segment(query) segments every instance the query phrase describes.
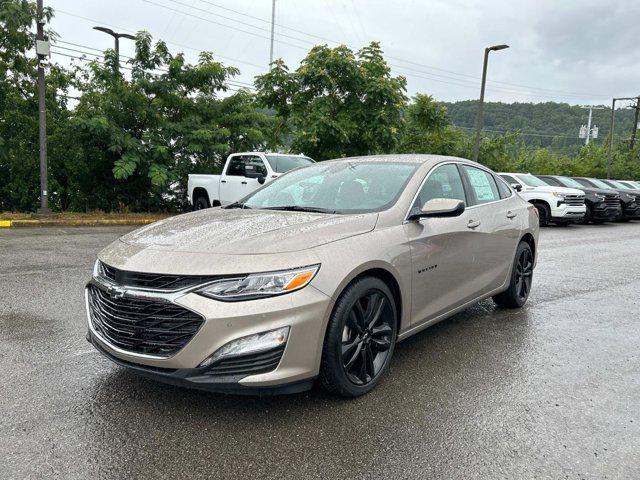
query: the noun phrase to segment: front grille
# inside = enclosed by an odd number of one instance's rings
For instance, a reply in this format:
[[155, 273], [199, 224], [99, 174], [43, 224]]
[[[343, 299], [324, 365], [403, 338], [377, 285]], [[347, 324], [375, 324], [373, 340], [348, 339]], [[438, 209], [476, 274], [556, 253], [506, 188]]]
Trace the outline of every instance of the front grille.
[[210, 369], [205, 372], [206, 375], [217, 376], [228, 376], [253, 375], [273, 371], [278, 365], [282, 357], [284, 351], [284, 347], [278, 347], [278, 348], [264, 352], [239, 356], [221, 360], [214, 364]]
[[567, 195], [564, 200], [566, 205], [571, 206], [583, 206], [585, 202], [584, 196], [582, 195]]
[[96, 332], [112, 345], [133, 353], [161, 356], [169, 356], [179, 351], [195, 334], [204, 322], [203, 317], [185, 308], [175, 304], [156, 300], [126, 297], [113, 299], [108, 293], [93, 285], [88, 285], [89, 307], [92, 325]]
[[214, 280], [219, 277], [212, 276], [192, 275], [177, 275], [134, 272], [117, 269], [100, 261], [100, 272], [103, 277], [119, 285], [142, 289], [165, 291], [174, 291], [198, 285]]
[[608, 195], [604, 198], [604, 202], [607, 207], [613, 207], [617, 208], [620, 207], [620, 196], [618, 195]]

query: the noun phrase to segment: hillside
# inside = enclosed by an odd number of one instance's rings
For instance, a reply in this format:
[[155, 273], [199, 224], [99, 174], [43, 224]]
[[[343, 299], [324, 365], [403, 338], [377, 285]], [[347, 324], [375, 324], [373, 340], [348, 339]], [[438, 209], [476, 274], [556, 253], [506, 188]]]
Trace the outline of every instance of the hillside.
[[[578, 132], [581, 125], [587, 123], [588, 111], [578, 106], [552, 102], [536, 104], [528, 103], [512, 103], [490, 102], [485, 104], [485, 116], [484, 124], [487, 135], [492, 130], [502, 132], [521, 131], [523, 141], [528, 145], [538, 147], [548, 147], [553, 150], [565, 153], [574, 153], [584, 141], [578, 138]], [[462, 101], [453, 103], [442, 103], [447, 107], [450, 120], [455, 125], [470, 130], [474, 127], [478, 101]], [[617, 142], [628, 139], [630, 135], [634, 112], [630, 109], [618, 109], [616, 115], [616, 124], [615, 129]], [[593, 124], [599, 126], [599, 138], [595, 141], [602, 144], [609, 134], [611, 109], [607, 107], [601, 110], [593, 110]]]

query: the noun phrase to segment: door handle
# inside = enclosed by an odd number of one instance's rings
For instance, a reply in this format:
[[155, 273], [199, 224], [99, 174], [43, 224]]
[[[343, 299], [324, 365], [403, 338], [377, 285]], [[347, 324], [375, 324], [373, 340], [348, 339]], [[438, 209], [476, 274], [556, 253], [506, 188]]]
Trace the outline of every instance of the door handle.
[[247, 182], [246, 181], [242, 181], [241, 184], [243, 185], [247, 185]]
[[506, 215], [507, 218], [511, 219], [516, 217], [517, 215], [518, 214], [512, 211], [508, 211]]
[[474, 229], [481, 225], [479, 224], [482, 223], [478, 220], [469, 220], [469, 221], [467, 225], [468, 228], [473, 229]]
[[227, 181], [225, 180], [221, 180], [221, 183], [227, 183]]

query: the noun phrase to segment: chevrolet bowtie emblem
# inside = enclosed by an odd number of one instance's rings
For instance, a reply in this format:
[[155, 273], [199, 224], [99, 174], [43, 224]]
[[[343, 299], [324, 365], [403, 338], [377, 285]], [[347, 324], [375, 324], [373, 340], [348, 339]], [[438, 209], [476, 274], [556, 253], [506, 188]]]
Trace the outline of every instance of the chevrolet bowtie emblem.
[[113, 285], [112, 285], [108, 287], [107, 292], [110, 298], [115, 299], [120, 299], [124, 297], [126, 292], [127, 291], [123, 288]]

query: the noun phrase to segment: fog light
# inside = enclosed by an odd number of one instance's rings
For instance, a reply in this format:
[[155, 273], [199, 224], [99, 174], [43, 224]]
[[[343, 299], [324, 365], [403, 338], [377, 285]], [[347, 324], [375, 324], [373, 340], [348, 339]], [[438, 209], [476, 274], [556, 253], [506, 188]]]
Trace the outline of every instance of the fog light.
[[273, 349], [285, 345], [288, 337], [290, 327], [283, 327], [278, 329], [244, 337], [234, 340], [226, 344], [199, 365], [199, 368], [208, 366], [223, 358], [244, 355]]

